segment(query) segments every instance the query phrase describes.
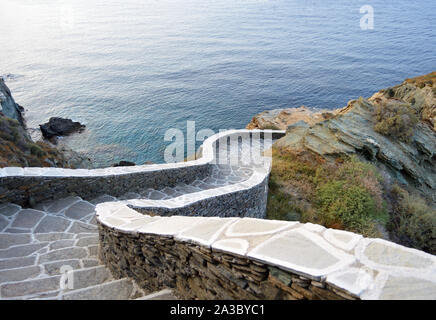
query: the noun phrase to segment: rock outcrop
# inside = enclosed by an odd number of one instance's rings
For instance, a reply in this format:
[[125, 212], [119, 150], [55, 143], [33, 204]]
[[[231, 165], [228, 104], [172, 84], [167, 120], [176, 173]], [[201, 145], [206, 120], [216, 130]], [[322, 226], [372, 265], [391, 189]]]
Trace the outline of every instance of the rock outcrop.
[[313, 125], [316, 123], [329, 119], [334, 116], [337, 111], [325, 110], [314, 110], [304, 106], [296, 108], [292, 108], [268, 110], [260, 113], [254, 116], [251, 121], [246, 127], [248, 129], [265, 129], [286, 130], [288, 126], [299, 121], [303, 121], [308, 124]]
[[[379, 91], [368, 99], [361, 98], [350, 101], [346, 107], [333, 111], [327, 115], [322, 112], [311, 112], [304, 108], [294, 108], [265, 112], [255, 116], [247, 128], [257, 127], [261, 129], [273, 125], [279, 128], [287, 127], [286, 135], [275, 143], [275, 147], [283, 147], [295, 150], [308, 150], [327, 159], [335, 159], [345, 156], [356, 154], [360, 158], [371, 162], [388, 174], [395, 180], [411, 189], [418, 191], [435, 204], [436, 201], [436, 71], [428, 75], [407, 80], [399, 85]], [[414, 112], [420, 121], [411, 129], [412, 134], [407, 142], [395, 137], [377, 132], [374, 128], [375, 124], [374, 112], [377, 107], [382, 108], [388, 105], [405, 106]]]
[[75, 132], [80, 132], [84, 130], [85, 126], [78, 122], [74, 122], [70, 119], [66, 119], [58, 117], [51, 117], [48, 122], [40, 126], [41, 131], [43, 136], [48, 139], [59, 136], [65, 136]]
[[136, 163], [128, 161], [123, 160], [121, 161], [113, 164], [112, 167], [116, 167], [131, 166], [135, 166], [136, 164]]
[[6, 85], [3, 78], [0, 76], [0, 105], [1, 107], [0, 112], [5, 116], [17, 120], [24, 127], [24, 120], [22, 114], [24, 108], [16, 103], [12, 96], [12, 95], [9, 89]]
[[9, 89], [0, 76], [0, 101], [2, 109], [0, 113], [0, 167], [53, 167], [76, 168], [88, 168], [92, 167], [91, 161], [68, 148], [61, 146], [58, 149], [48, 142], [38, 141], [36, 142], [32, 140], [25, 126], [22, 112], [24, 109], [15, 102]]

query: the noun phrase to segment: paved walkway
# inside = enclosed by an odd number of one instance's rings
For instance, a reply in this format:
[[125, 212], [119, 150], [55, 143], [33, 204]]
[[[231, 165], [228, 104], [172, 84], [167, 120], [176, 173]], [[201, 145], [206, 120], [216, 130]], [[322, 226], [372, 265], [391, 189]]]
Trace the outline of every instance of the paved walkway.
[[[114, 202], [135, 199], [151, 202], [161, 200], [165, 203], [182, 200], [182, 205], [186, 206], [199, 195], [208, 190], [231, 186], [248, 180], [255, 172], [250, 150], [261, 150], [263, 141], [244, 139], [235, 144], [229, 144], [224, 152], [220, 153], [219, 146], [215, 150], [216, 163], [211, 164], [210, 174], [202, 179], [196, 179], [190, 184], [180, 183], [173, 187], [163, 186], [158, 189], [145, 189], [139, 193], [128, 192], [124, 195], [117, 198], [107, 195], [103, 195], [89, 202], [77, 197], [71, 197], [44, 203], [37, 204], [33, 209], [26, 209], [14, 204], [0, 204], [0, 299], [144, 299], [175, 298], [169, 290], [156, 293], [145, 293], [129, 278], [114, 280], [109, 271], [98, 259], [98, 233], [95, 217], [95, 205], [104, 202]], [[64, 282], [68, 268], [72, 269], [73, 289], [61, 289], [60, 284]], [[218, 158], [224, 154], [224, 161]]]
[[[38, 205], [36, 209], [25, 209], [13, 204], [0, 205], [0, 299], [145, 299], [174, 298], [170, 292], [164, 291], [149, 296], [130, 279], [114, 279], [109, 271], [98, 259], [98, 232], [95, 220], [95, 204], [111, 197], [104, 197], [90, 202], [84, 201], [78, 197], [72, 197]], [[61, 283], [66, 283], [62, 275], [67, 275], [68, 270], [72, 270], [73, 288], [61, 290]]]

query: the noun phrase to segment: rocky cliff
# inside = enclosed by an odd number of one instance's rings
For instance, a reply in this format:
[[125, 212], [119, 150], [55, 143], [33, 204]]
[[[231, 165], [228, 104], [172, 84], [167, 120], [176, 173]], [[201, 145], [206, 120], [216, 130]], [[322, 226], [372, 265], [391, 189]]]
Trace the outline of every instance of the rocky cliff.
[[23, 107], [17, 104], [13, 98], [9, 89], [6, 85], [3, 78], [0, 76], [0, 107], [1, 105], [0, 111], [3, 115], [10, 118], [15, 119], [22, 125], [24, 125], [24, 120], [22, 116], [22, 112], [24, 111]]
[[[435, 203], [436, 201], [436, 71], [428, 75], [406, 80], [402, 84], [389, 88], [381, 90], [368, 99], [360, 98], [356, 100], [351, 100], [346, 107], [332, 111], [313, 112], [304, 107], [269, 111], [256, 115], [246, 128], [271, 128], [286, 129], [287, 135], [276, 142], [274, 146], [289, 148], [295, 150], [307, 150], [327, 159], [336, 159], [342, 156], [356, 155], [360, 158], [374, 164], [400, 183], [418, 191]], [[377, 118], [377, 110], [388, 110], [381, 117]], [[414, 122], [409, 119], [410, 115], [418, 119]]]
[[63, 147], [57, 148], [47, 142], [41, 141], [33, 142], [26, 129], [22, 112], [25, 110], [19, 105], [14, 100], [9, 89], [2, 78], [0, 76], [0, 104], [1, 108], [0, 117], [0, 167], [18, 166], [19, 167], [54, 167], [77, 168], [87, 168], [91, 166], [89, 159], [84, 158], [68, 148]]
[[406, 80], [397, 86], [381, 90], [367, 99], [350, 100], [346, 107], [331, 111], [315, 111], [305, 107], [266, 111], [255, 116], [246, 128], [273, 128], [286, 130], [286, 135], [273, 144], [273, 158], [268, 205], [268, 217], [275, 219], [296, 220], [321, 224], [333, 228], [350, 230], [372, 237], [381, 237], [435, 254], [436, 250], [436, 72], [427, 75]]

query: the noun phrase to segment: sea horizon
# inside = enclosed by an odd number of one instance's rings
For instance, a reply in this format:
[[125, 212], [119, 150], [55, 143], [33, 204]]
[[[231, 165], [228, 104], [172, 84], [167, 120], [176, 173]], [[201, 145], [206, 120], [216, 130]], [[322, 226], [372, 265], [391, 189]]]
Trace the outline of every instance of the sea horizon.
[[[436, 51], [433, 1], [410, 2], [356, 1], [339, 0], [329, 4], [322, 1], [227, 1], [207, 2], [196, 0], [180, 2], [168, 0], [156, 1], [90, 1], [4, 0], [0, 5], [0, 36], [3, 48], [0, 53], [0, 75], [4, 77], [16, 101], [26, 109], [25, 116], [29, 129], [34, 132], [51, 117], [66, 117], [87, 125], [85, 132], [63, 138], [68, 146], [91, 159], [97, 167], [105, 167], [122, 160], [143, 164], [147, 162], [162, 163], [164, 150], [168, 143], [164, 139], [165, 132], [172, 127], [186, 132], [187, 121], [195, 121], [197, 130], [243, 129], [255, 114], [267, 110], [304, 106], [313, 108], [332, 109], [344, 107], [349, 100], [369, 96], [381, 89], [401, 83], [405, 79], [434, 71], [436, 64]], [[367, 4], [374, 8], [374, 25], [372, 29], [362, 30], [360, 8]]]

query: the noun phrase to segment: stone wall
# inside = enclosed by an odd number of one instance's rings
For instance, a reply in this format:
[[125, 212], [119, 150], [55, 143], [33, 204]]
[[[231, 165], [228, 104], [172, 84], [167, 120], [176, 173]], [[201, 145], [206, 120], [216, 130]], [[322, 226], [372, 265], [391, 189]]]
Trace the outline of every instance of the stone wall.
[[[105, 194], [111, 195], [117, 197], [129, 192], [139, 192], [148, 188], [157, 188], [163, 185], [170, 187], [182, 182], [189, 184], [194, 180], [208, 175], [211, 167], [207, 164], [202, 165], [188, 166], [180, 168], [164, 168], [156, 170], [150, 170], [138, 171], [142, 165], [135, 168], [137, 172], [123, 172], [123, 168], [110, 168], [106, 169], [107, 174], [100, 174], [104, 169], [87, 170], [83, 169], [31, 168], [4, 168], [7, 169], [14, 169], [18, 174], [11, 176], [0, 177], [0, 204], [10, 202], [24, 206], [33, 206], [33, 204], [49, 200], [59, 199], [69, 196], [79, 196], [84, 199], [89, 200]], [[47, 173], [39, 176], [35, 175], [26, 176], [26, 171], [32, 171], [29, 169], [45, 171]], [[51, 173], [58, 176], [50, 176]]]
[[152, 291], [167, 287], [172, 288], [183, 299], [202, 299], [436, 299], [436, 257], [418, 250], [408, 248], [380, 239], [365, 238], [360, 235], [341, 230], [327, 229], [319, 225], [307, 223], [246, 218], [191, 217], [181, 216], [164, 217], [144, 215], [120, 203], [105, 203], [97, 205], [96, 211], [100, 237], [100, 257], [116, 277], [131, 276], [143, 287]]
[[175, 289], [176, 295], [182, 299], [207, 299], [212, 300], [255, 299], [294, 300], [307, 299], [340, 300], [349, 299], [354, 300], [359, 298], [345, 291], [315, 280], [260, 262], [223, 251], [218, 251], [194, 244], [178, 241], [170, 237], [140, 234], [136, 235], [121, 233], [99, 224], [99, 230], [101, 247], [100, 258], [109, 268], [116, 278], [131, 277], [142, 287], [151, 291], [156, 291], [166, 287]]
[[[37, 203], [49, 200], [58, 199], [69, 196], [79, 196], [85, 199], [91, 199], [104, 194], [111, 195], [117, 197], [129, 192], [139, 192], [148, 188], [155, 189], [174, 186], [181, 183], [189, 184], [195, 180], [204, 178], [210, 175], [211, 167], [216, 159], [216, 150], [219, 146], [219, 142], [240, 136], [247, 136], [250, 140], [253, 135], [257, 134], [259, 139], [264, 139], [264, 135], [268, 132], [270, 140], [284, 135], [284, 131], [262, 130], [230, 130], [210, 137], [203, 143], [201, 150], [201, 157], [196, 160], [185, 162], [135, 166], [131, 167], [115, 167], [100, 169], [74, 169], [25, 167], [27, 168], [12, 167], [0, 168], [0, 204], [10, 202], [23, 206], [32, 206]], [[264, 176], [268, 176], [269, 171], [264, 173]], [[160, 210], [165, 212], [165, 207]], [[257, 181], [254, 186], [258, 185]]]

